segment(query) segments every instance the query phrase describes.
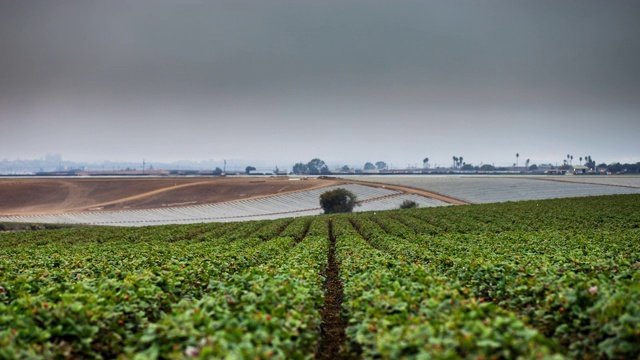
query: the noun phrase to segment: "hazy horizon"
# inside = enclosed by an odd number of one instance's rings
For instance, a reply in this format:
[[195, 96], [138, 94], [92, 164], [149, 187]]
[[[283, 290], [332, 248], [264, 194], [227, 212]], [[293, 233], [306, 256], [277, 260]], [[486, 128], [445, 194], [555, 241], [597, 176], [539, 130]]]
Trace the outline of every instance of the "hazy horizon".
[[640, 21], [640, 2], [560, 1], [511, 2], [507, 1], [416, 1], [392, 2], [324, 1], [320, 2], [268, 1], [218, 1], [211, 3], [142, 0], [125, 2], [28, 0], [0, 2], [0, 126], [0, 159], [37, 159], [56, 152], [75, 162], [132, 161], [174, 162], [179, 160], [202, 161], [229, 159], [245, 164], [260, 163], [286, 166], [318, 157], [328, 163], [362, 167], [366, 161], [420, 166], [426, 156], [432, 165], [449, 166], [452, 156], [462, 156], [468, 164], [492, 163], [502, 166], [523, 162], [560, 164], [571, 153], [575, 165], [581, 156], [591, 155], [596, 162], [640, 162]]

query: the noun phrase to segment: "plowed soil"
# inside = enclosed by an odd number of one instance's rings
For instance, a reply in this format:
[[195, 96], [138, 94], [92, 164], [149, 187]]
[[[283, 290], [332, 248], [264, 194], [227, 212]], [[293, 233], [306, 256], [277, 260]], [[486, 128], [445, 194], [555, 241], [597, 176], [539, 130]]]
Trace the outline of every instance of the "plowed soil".
[[274, 178], [250, 177], [228, 178], [198, 178], [170, 177], [168, 178], [32, 178], [0, 179], [0, 215], [27, 215], [90, 211], [102, 211], [130, 209], [146, 209], [176, 206], [199, 205], [267, 196], [299, 191], [326, 186], [335, 185], [336, 181], [312, 179], [293, 181], [286, 177]]
[[0, 178], [0, 215], [26, 215], [53, 214], [92, 211], [110, 211], [132, 209], [146, 209], [209, 204], [270, 196], [347, 183], [386, 188], [437, 199], [451, 204], [460, 205], [466, 203], [457, 199], [419, 189], [381, 183], [364, 182], [353, 179], [329, 178], [322, 179], [311, 178], [305, 179], [281, 177], [187, 177], [75, 178]]

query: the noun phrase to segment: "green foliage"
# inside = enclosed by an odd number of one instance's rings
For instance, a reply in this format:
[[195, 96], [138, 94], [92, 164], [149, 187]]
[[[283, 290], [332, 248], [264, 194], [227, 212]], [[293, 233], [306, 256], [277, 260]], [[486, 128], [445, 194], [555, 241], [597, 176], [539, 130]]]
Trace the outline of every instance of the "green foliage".
[[444, 277], [433, 274], [430, 268], [421, 264], [408, 262], [405, 257], [377, 249], [368, 242], [343, 218], [334, 222], [337, 242], [336, 249], [336, 258], [340, 262], [344, 293], [343, 307], [350, 320], [346, 330], [349, 349], [353, 352], [361, 352], [363, 358], [492, 358], [535, 358], [553, 354], [554, 349], [547, 339], [534, 329], [529, 328], [517, 317], [495, 305], [466, 296], [462, 285]]
[[313, 158], [307, 165], [307, 166], [309, 174], [314, 175], [325, 174], [329, 174], [329, 171], [327, 166], [323, 160], [317, 158]]
[[[378, 214], [349, 215], [334, 221], [334, 232], [338, 240], [337, 257], [341, 262], [341, 274], [345, 290], [344, 305], [351, 320], [347, 332], [350, 348], [362, 352], [364, 357], [400, 357], [443, 358], [460, 356], [470, 358], [506, 357], [637, 358], [640, 354], [640, 341], [634, 336], [640, 329], [635, 321], [640, 318], [639, 255], [640, 218], [638, 214], [640, 195], [617, 196], [458, 207], [454, 209], [426, 209]], [[437, 231], [425, 232], [430, 226], [438, 227]], [[566, 219], [577, 219], [569, 228]]]
[[327, 191], [321, 194], [319, 200], [320, 205], [324, 211], [325, 214], [352, 212], [353, 208], [359, 205], [357, 198], [357, 196], [350, 191], [343, 188], [339, 188]]
[[375, 163], [376, 167], [378, 170], [382, 170], [387, 168], [387, 163], [383, 161], [379, 161]]
[[313, 175], [328, 174], [330, 173], [328, 167], [322, 159], [314, 158], [306, 164], [302, 163], [296, 163], [293, 168], [293, 172], [298, 175], [305, 174]]
[[298, 175], [307, 174], [308, 174], [308, 168], [306, 164], [302, 163], [296, 163], [293, 167], [293, 173]]
[[82, 227], [82, 225], [68, 224], [51, 224], [29, 223], [17, 223], [5, 222], [7, 223], [0, 222], [0, 231], [20, 231], [43, 230], [58, 229], [71, 228], [75, 228]]
[[633, 164], [625, 163], [624, 165], [618, 162], [616, 163], [612, 163], [601, 167], [609, 172], [614, 173], [624, 173], [635, 174], [640, 173], [640, 162]]
[[640, 355], [640, 195], [625, 195], [350, 214], [261, 221], [130, 228], [99, 227], [0, 233], [0, 358], [302, 358], [312, 358], [319, 344], [324, 284], [331, 238], [335, 239], [335, 256], [343, 288], [342, 316], [346, 319], [346, 348], [354, 357], [390, 359], [401, 358], [524, 358], [637, 359]]
[[417, 202], [407, 199], [403, 201], [399, 207], [401, 209], [405, 209], [418, 208], [419, 206], [419, 204]]
[[131, 358], [142, 355], [149, 357], [180, 358], [197, 356], [220, 358], [268, 358], [274, 356], [286, 358], [301, 358], [313, 352], [319, 341], [320, 309], [322, 305], [322, 278], [319, 273], [326, 267], [328, 246], [325, 236], [307, 237], [298, 243], [293, 237], [274, 237], [283, 227], [299, 222], [285, 221], [162, 227], [137, 229], [115, 229], [107, 228], [3, 234], [0, 243], [0, 358]]
[[376, 168], [376, 166], [370, 162], [366, 162], [364, 166], [364, 170], [375, 170]]
[[256, 169], [255, 167], [251, 166], [247, 166], [245, 169], [245, 173], [248, 174], [250, 174], [251, 171], [255, 171]]

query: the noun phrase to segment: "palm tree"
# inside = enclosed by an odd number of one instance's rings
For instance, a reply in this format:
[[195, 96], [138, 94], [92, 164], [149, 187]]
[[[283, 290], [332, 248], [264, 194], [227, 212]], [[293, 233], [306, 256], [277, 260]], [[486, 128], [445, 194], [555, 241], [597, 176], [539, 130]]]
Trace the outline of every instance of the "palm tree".
[[527, 170], [529, 167], [530, 159], [527, 159], [525, 163], [525, 166]]
[[425, 167], [426, 168], [428, 164], [429, 160], [428, 156], [427, 158], [426, 156], [423, 160], [423, 167]]
[[596, 171], [596, 166], [595, 161], [593, 161], [591, 156], [590, 155], [585, 157], [585, 165], [591, 168], [592, 168], [592, 170]]
[[455, 156], [453, 156], [453, 166], [454, 170], [456, 168], [456, 164], [458, 160], [459, 159]]
[[460, 167], [462, 165], [463, 161], [463, 157], [461, 157], [463, 156], [459, 157], [458, 163], [458, 167]]
[[571, 162], [570, 160], [571, 165], [572, 167], [572, 161], [574, 157], [573, 156], [572, 154], [570, 157]]
[[516, 153], [516, 157], [517, 161], [516, 164], [516, 168], [518, 165], [519, 153]]

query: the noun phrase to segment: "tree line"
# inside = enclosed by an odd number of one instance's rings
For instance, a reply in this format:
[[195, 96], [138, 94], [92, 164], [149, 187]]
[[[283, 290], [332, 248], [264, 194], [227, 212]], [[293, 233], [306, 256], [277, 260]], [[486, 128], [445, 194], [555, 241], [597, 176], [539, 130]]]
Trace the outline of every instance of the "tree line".
[[323, 160], [318, 158], [314, 158], [305, 164], [301, 162], [295, 164], [292, 170], [294, 174], [301, 175], [305, 174], [306, 175], [315, 175], [330, 174], [328, 167]]

